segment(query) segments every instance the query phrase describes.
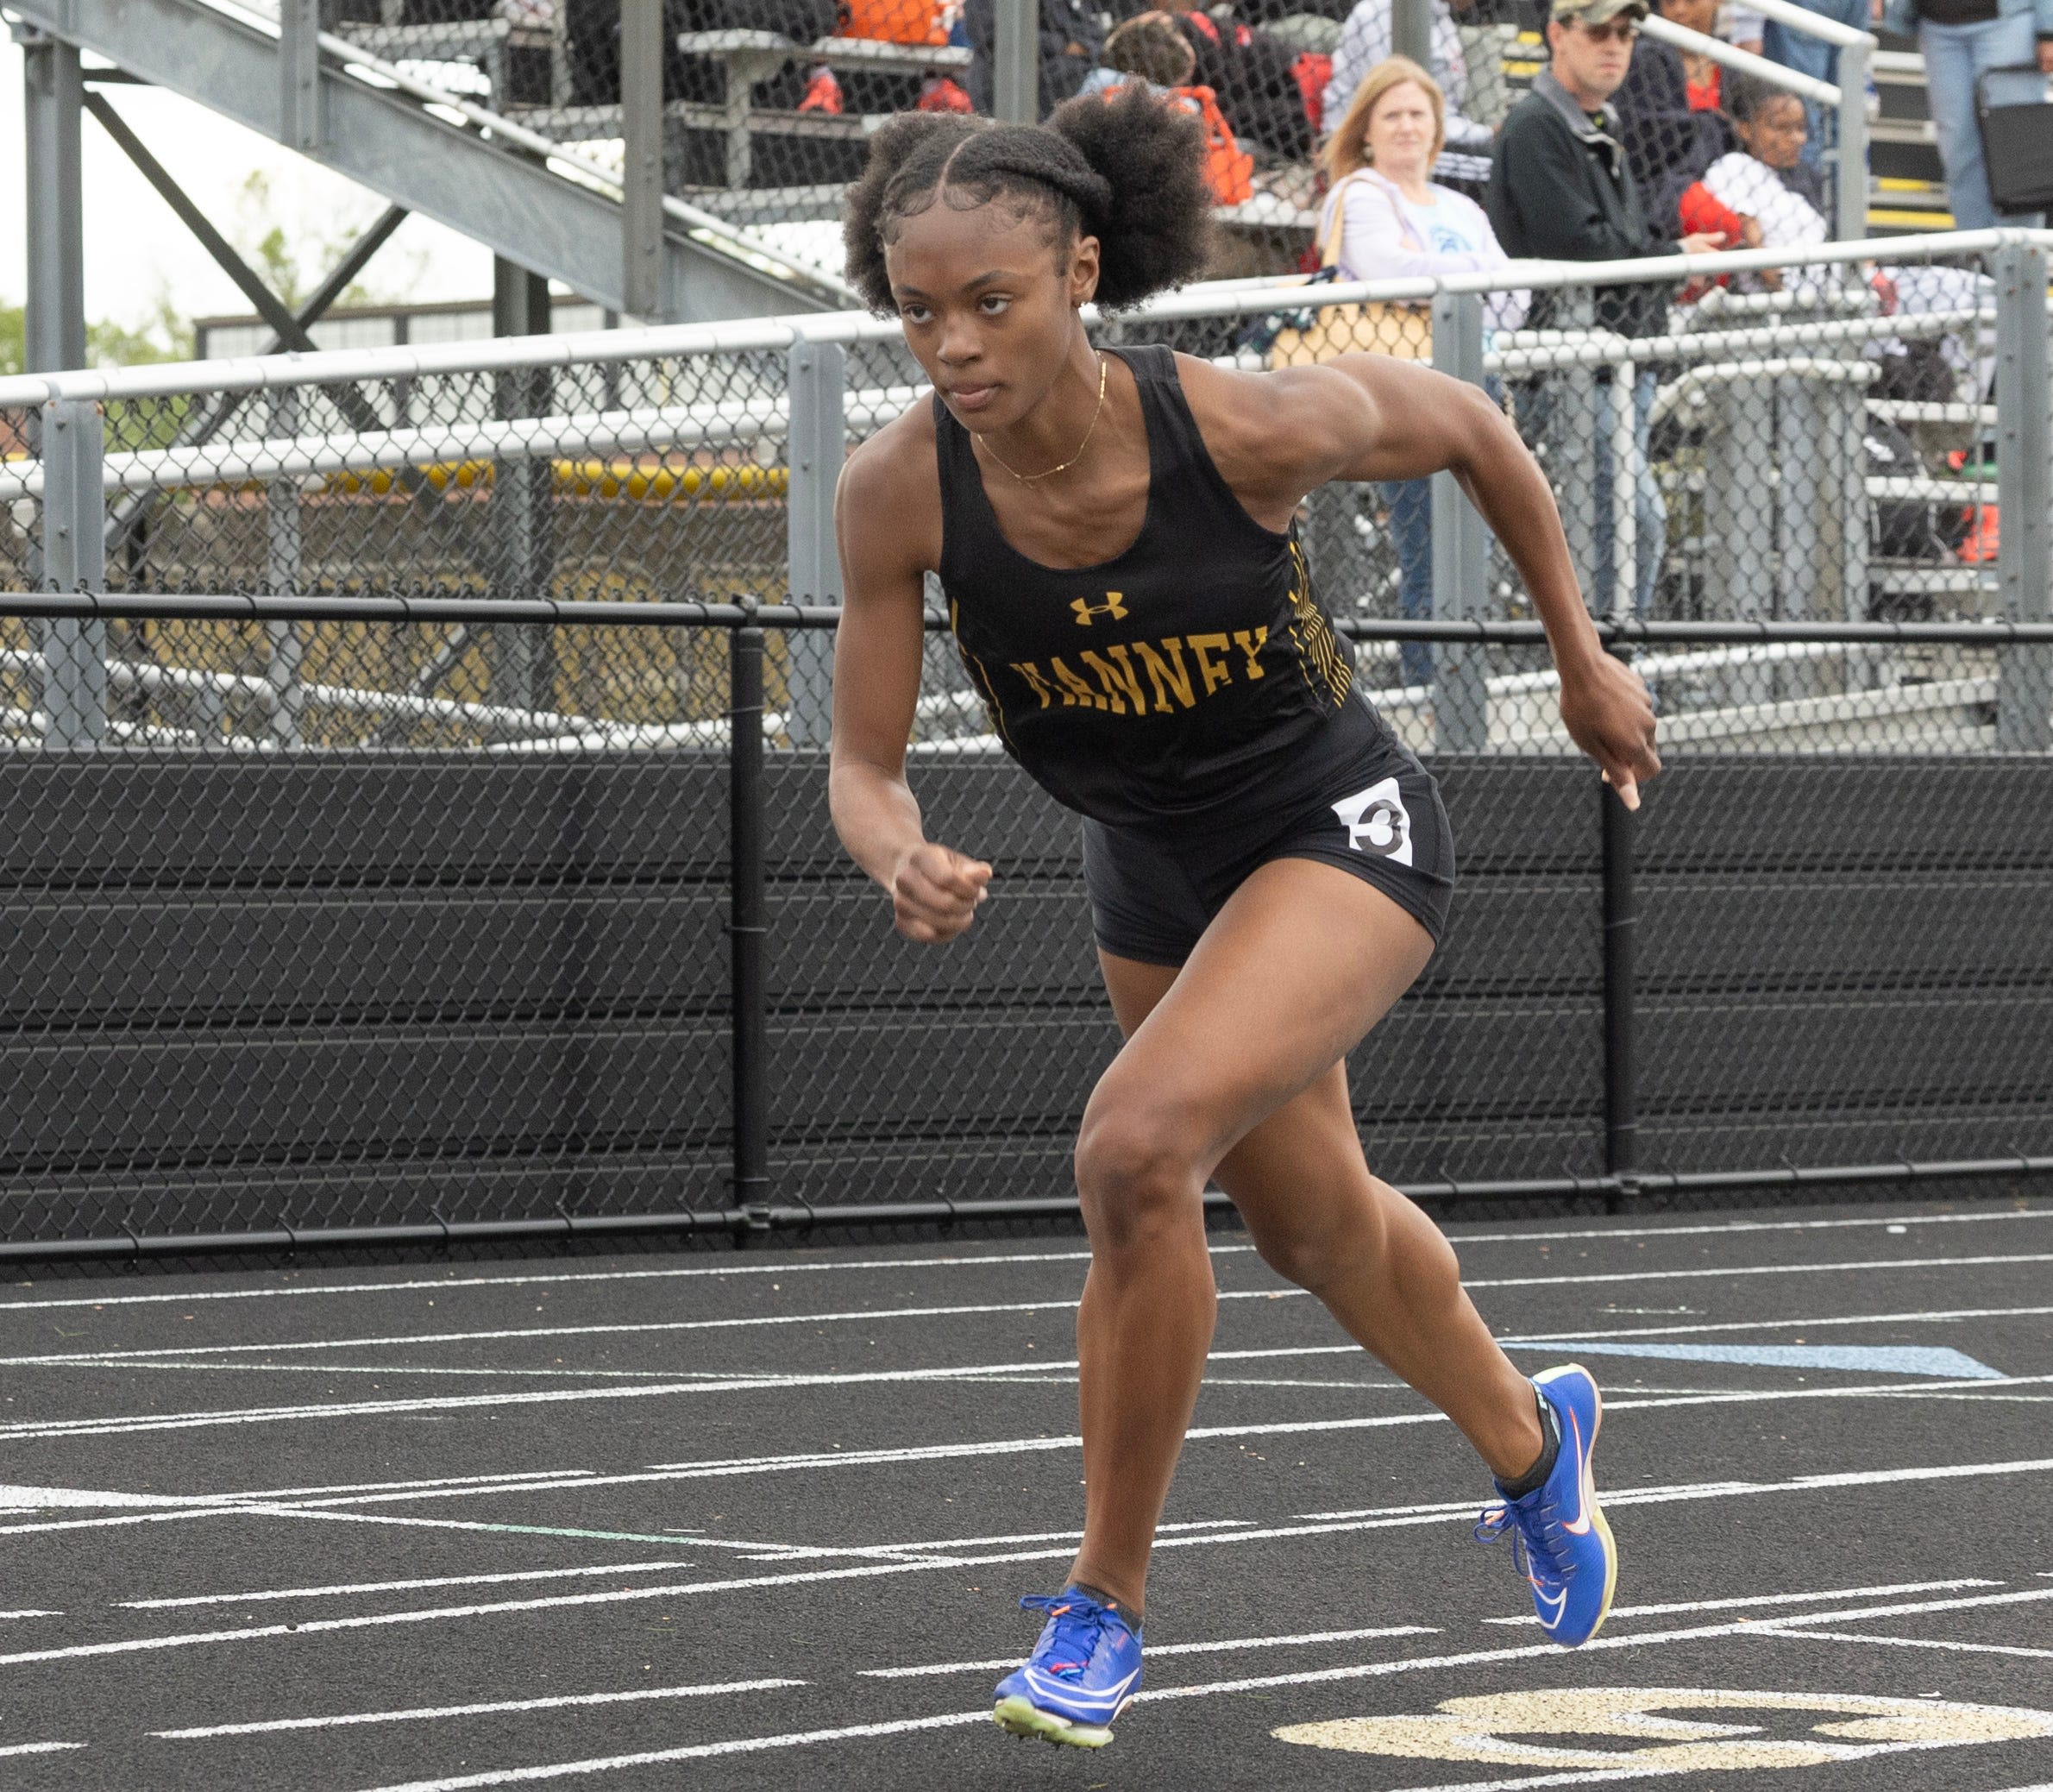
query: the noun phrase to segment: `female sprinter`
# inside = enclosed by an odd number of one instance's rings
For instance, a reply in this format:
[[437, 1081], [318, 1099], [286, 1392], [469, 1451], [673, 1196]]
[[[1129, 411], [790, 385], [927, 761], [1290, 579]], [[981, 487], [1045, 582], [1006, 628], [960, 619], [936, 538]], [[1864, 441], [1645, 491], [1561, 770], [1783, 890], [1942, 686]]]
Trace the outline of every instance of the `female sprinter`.
[[1126, 1043], [1089, 1099], [1074, 1162], [1093, 1255], [1077, 1317], [1087, 1527], [1062, 1594], [1022, 1601], [1049, 1614], [1030, 1660], [997, 1686], [995, 1718], [1008, 1731], [1096, 1747], [1140, 1684], [1141, 1625], [1151, 1545], [1208, 1356], [1216, 1302], [1200, 1196], [1210, 1179], [1231, 1195], [1265, 1261], [1320, 1298], [1348, 1333], [1451, 1418], [1497, 1480], [1483, 1531], [1515, 1534], [1541, 1624], [1564, 1645], [1585, 1640], [1609, 1607], [1617, 1558], [1590, 1480], [1599, 1396], [1577, 1367], [1525, 1380], [1502, 1353], [1461, 1288], [1455, 1255], [1429, 1219], [1366, 1167], [1342, 1060], [1427, 965], [1447, 912], [1454, 864], [1435, 782], [1352, 688], [1350, 665], [1310, 588], [1292, 519], [1322, 482], [1410, 480], [1451, 469], [1515, 558], [1548, 630], [1567, 729], [1629, 802], [1658, 767], [1651, 703], [1637, 676], [1604, 653], [1581, 600], [1548, 486], [1506, 420], [1478, 390], [1409, 362], [1368, 355], [1266, 374], [1229, 371], [1158, 348], [1096, 350], [1078, 315], [1087, 303], [1127, 307], [1200, 272], [1209, 212], [1197, 123], [1139, 91], [1068, 103], [1042, 128], [932, 114], [897, 117], [877, 135], [845, 223], [850, 277], [876, 311], [896, 315], [935, 394], [865, 442], [844, 468], [836, 506], [845, 600], [835, 675], [831, 808], [846, 849], [890, 895], [901, 934], [944, 943], [970, 927], [993, 867], [926, 836], [903, 769], [921, 667], [923, 575], [939, 575], [962, 657], [1009, 753], [1083, 821], [1086, 871], [1103, 976]]

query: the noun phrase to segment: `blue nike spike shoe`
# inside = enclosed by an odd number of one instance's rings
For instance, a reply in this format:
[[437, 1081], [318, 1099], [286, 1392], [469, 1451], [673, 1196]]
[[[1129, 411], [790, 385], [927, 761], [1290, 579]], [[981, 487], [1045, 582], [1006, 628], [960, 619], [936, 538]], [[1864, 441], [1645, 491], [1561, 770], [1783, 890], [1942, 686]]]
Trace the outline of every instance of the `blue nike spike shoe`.
[[1573, 1649], [1595, 1635], [1610, 1608], [1617, 1577], [1617, 1550], [1596, 1496], [1590, 1462], [1601, 1421], [1601, 1397], [1591, 1374], [1579, 1364], [1548, 1369], [1533, 1379], [1535, 1387], [1554, 1412], [1561, 1441], [1557, 1461], [1545, 1484], [1521, 1498], [1504, 1500], [1485, 1509], [1474, 1534], [1487, 1544], [1510, 1533], [1516, 1563], [1529, 1584], [1540, 1625], [1553, 1641]]
[[1129, 1625], [1123, 1612], [1072, 1588], [1056, 1597], [1030, 1595], [1020, 1600], [1022, 1608], [1045, 1611], [1049, 1615], [1028, 1662], [997, 1683], [994, 1720], [1011, 1734], [1087, 1748], [1102, 1747], [1113, 1739], [1109, 1726], [1140, 1689], [1142, 1675], [1140, 1631]]

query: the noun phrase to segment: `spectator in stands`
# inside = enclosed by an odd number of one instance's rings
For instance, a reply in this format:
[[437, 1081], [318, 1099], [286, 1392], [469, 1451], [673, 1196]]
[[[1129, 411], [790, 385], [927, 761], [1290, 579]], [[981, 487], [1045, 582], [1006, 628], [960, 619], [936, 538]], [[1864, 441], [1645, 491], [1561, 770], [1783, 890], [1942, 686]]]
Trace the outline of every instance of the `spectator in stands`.
[[[1717, 111], [1722, 106], [1723, 66], [1701, 52], [1679, 51], [1684, 72], [1686, 105], [1692, 111]], [[1718, 0], [1656, 0], [1656, 9], [1670, 22], [1707, 37], [1717, 37]], [[1633, 78], [1629, 72], [1628, 87]]]
[[1138, 81], [1161, 95], [1192, 83], [1196, 66], [1196, 52], [1168, 12], [1154, 9], [1134, 15], [1108, 34], [1102, 47], [1101, 65], [1089, 72], [1079, 90], [1083, 95], [1105, 91]]
[[[1667, 236], [1679, 236], [1677, 205], [1681, 192], [1735, 145], [1730, 123], [1717, 109], [1720, 66], [1705, 57], [1687, 58], [1674, 47], [1643, 34], [1635, 41], [1628, 73], [1616, 97], [1623, 143], [1651, 220]], [[1675, 23], [1708, 35], [1716, 13], [1716, 0], [1660, 0], [1662, 16]], [[1708, 76], [1690, 68], [1692, 60], [1708, 70]]]
[[1127, 19], [1106, 37], [1102, 65], [1090, 72], [1080, 90], [1081, 94], [1108, 93], [1136, 82], [1197, 116], [1206, 129], [1206, 178], [1216, 203], [1239, 204], [1252, 197], [1253, 157], [1240, 148], [1209, 86], [1193, 83], [1196, 54], [1171, 14], [1152, 9]]
[[[1648, 219], [1610, 105], [1629, 68], [1645, 0], [1556, 0], [1547, 33], [1552, 60], [1505, 121], [1491, 173], [1486, 208], [1499, 240], [1512, 257], [1598, 261], [1707, 253], [1725, 246], [1723, 236], [1692, 235], [1670, 242]], [[1529, 394], [1529, 425], [1548, 437], [1557, 483], [1573, 465], [1593, 465], [1594, 597], [1600, 612], [1615, 607], [1611, 560], [1611, 407], [1631, 403], [1641, 472], [1635, 490], [1635, 607], [1644, 612], [1651, 601], [1665, 536], [1665, 506], [1646, 454], [1655, 381], [1650, 368], [1639, 371], [1632, 393], [1621, 394], [1600, 367], [1594, 418], [1566, 417], [1564, 395], [1545, 380]], [[1666, 326], [1668, 290], [1658, 282], [1594, 288], [1594, 320], [1599, 327], [1635, 337], [1656, 335]], [[1560, 295], [1546, 290], [1535, 294], [1531, 320], [1535, 326], [1553, 325], [1560, 315]]]
[[[1770, 18], [1763, 23], [1761, 52], [1768, 60], [1820, 80], [1837, 83], [1838, 47], [1816, 36]], [[1795, 3], [1831, 22], [1857, 29], [1866, 29], [1870, 22], [1871, 0], [1793, 0]], [[1815, 165], [1819, 161], [1824, 137], [1824, 110], [1814, 102], [1803, 101], [1806, 115], [1805, 160]], [[1977, 0], [1964, 0], [1964, 3], [1977, 3]]]
[[[1741, 76], [1728, 85], [1740, 148], [1714, 163], [1681, 198], [1681, 213], [1686, 229], [1740, 232], [1747, 245], [1792, 249], [1826, 242], [1831, 238], [1820, 173], [1803, 156], [1806, 110], [1797, 97]], [[1967, 268], [1922, 263], [1905, 263], [1872, 271], [1869, 277], [1885, 315], [1971, 311], [1988, 301], [1993, 287], [1988, 277]], [[1825, 287], [1842, 274], [1829, 264], [1814, 263], [1729, 276], [1736, 291], [1792, 290], [1800, 299], [1806, 289]], [[1988, 355], [1956, 333], [1942, 340], [1940, 353], [1973, 399], [1986, 393], [1994, 363]], [[1871, 343], [1868, 351], [1879, 358], [1899, 349], [1899, 343]]]
[[[1975, 85], [1981, 73], [1996, 67], [2036, 65], [2042, 72], [2053, 76], [2053, 0], [1883, 0], [1879, 22], [1887, 29], [1916, 36], [1924, 56], [1929, 109], [1942, 158], [1950, 211], [1956, 230], [1992, 229], [1998, 221], [1987, 173], [1976, 114]], [[2035, 215], [2016, 221], [2035, 225]]]
[[1295, 46], [1235, 18], [1230, 3], [1203, 10], [1195, 0], [1165, 0], [1165, 7], [1195, 52], [1196, 84], [1211, 88], [1227, 123], [1240, 139], [1259, 145], [1284, 160], [1303, 162], [1313, 149], [1313, 125], [1294, 69], [1303, 53]]
[[[1371, 70], [1391, 57], [1394, 49], [1394, 0], [1359, 0], [1347, 19], [1322, 103], [1323, 117], [1334, 121], [1344, 117], [1359, 86]], [[1432, 0], [1431, 60], [1433, 74], [1444, 94], [1465, 95], [1468, 76], [1461, 44], [1447, 0]], [[1493, 137], [1490, 129], [1466, 116], [1456, 105], [1446, 110], [1446, 141], [1458, 150], [1487, 153]]]
[[[1039, 60], [1037, 104], [1040, 117], [1045, 118], [1058, 104], [1073, 96], [1098, 60], [1101, 36], [1092, 22], [1093, 14], [1077, 0], [1038, 0]], [[972, 58], [966, 73], [966, 85], [976, 111], [989, 116], [994, 110], [995, 0], [964, 0], [962, 20]]]
[[[1738, 148], [1715, 160], [1680, 197], [1679, 211], [1686, 228], [1720, 233], [1747, 247], [1792, 248], [1825, 242], [1830, 237], [1822, 177], [1802, 155], [1806, 135], [1806, 110], [1799, 97], [1742, 77], [1730, 82], [1728, 91]], [[1821, 276], [1822, 269], [1768, 269], [1723, 280], [1742, 290], [1778, 290], [1786, 276], [1798, 282]]]
[[[1391, 57], [1371, 69], [1321, 154], [1331, 185], [1319, 225], [1319, 240], [1342, 279], [1371, 279], [1470, 272], [1502, 267], [1508, 261], [1483, 211], [1470, 198], [1428, 178], [1444, 142], [1445, 101], [1438, 85], [1426, 70], [1408, 58]], [[1400, 565], [1400, 613], [1408, 618], [1429, 617], [1432, 608], [1431, 481], [1421, 478], [1382, 485]], [[1423, 642], [1406, 642], [1401, 649], [1401, 676], [1406, 686], [1428, 683], [1433, 677], [1431, 649]], [[1486, 319], [1493, 329], [1516, 328], [1523, 318], [1528, 294], [1492, 294]], [[1407, 341], [1392, 346], [1430, 355], [1430, 312], [1420, 305]]]

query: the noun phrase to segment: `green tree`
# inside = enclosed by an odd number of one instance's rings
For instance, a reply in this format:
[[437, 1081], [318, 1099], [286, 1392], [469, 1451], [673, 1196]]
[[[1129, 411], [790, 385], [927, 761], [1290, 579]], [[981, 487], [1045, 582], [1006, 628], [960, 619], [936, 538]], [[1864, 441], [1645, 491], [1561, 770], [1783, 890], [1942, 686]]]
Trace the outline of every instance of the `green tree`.
[[[154, 363], [191, 357], [193, 338], [190, 324], [178, 316], [166, 292], [160, 291], [154, 314], [137, 329], [104, 319], [87, 324], [87, 362], [98, 368]], [[27, 368], [25, 305], [0, 304], [0, 376], [22, 373]]]
[[[273, 293], [295, 311], [362, 236], [366, 223], [348, 223], [329, 229], [289, 233], [278, 217], [284, 209], [275, 196], [270, 173], [259, 168], [246, 176], [238, 200], [239, 224], [233, 235], [238, 248]], [[345, 306], [395, 302], [399, 294], [359, 280], [347, 287], [335, 303]], [[404, 274], [399, 283], [401, 290], [411, 282]]]

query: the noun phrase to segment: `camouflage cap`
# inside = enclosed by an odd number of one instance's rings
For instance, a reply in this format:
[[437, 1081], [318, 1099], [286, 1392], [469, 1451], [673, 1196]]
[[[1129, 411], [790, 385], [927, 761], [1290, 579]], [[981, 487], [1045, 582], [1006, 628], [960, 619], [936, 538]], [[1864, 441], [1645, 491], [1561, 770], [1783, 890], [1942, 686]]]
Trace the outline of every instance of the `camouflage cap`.
[[1649, 10], [1647, 0], [1553, 0], [1551, 17], [1562, 22], [1579, 22], [1592, 25], [1602, 25], [1623, 16], [1635, 21], [1646, 19]]

